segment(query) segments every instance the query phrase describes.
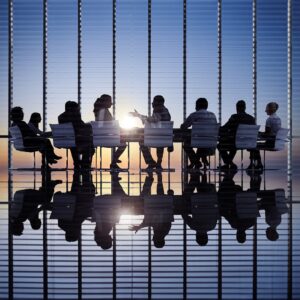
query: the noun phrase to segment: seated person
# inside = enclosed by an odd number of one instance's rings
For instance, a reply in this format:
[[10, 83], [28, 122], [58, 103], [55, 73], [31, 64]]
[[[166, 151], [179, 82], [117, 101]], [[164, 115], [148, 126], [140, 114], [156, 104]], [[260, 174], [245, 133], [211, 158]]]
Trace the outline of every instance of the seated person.
[[[265, 126], [265, 132], [261, 132], [259, 133], [259, 137], [265, 139], [265, 143], [261, 144], [258, 145], [258, 148], [274, 148], [275, 142], [275, 137], [278, 131], [281, 127], [281, 119], [277, 116], [276, 111], [278, 110], [279, 106], [276, 102], [271, 102], [266, 105], [265, 113], [266, 112], [269, 117], [267, 118]], [[259, 150], [253, 150], [251, 151], [250, 152], [250, 157], [252, 158], [254, 167], [256, 169], [263, 169], [263, 166]], [[251, 164], [248, 168], [252, 167]]]
[[[137, 117], [140, 118], [143, 123], [145, 123], [145, 121], [155, 123], [162, 121], [169, 121], [171, 120], [171, 116], [168, 110], [164, 105], [165, 100], [163, 96], [159, 95], [158, 95], [154, 97], [152, 104], [153, 109], [152, 116], [148, 117], [144, 115], [142, 115], [135, 110], [135, 111], [130, 113], [133, 117]], [[162, 169], [161, 163], [162, 163], [164, 149], [165, 148], [161, 147], [156, 148], [157, 150], [157, 161], [156, 163], [151, 154], [149, 147], [147, 147], [140, 143], [140, 147], [145, 161], [148, 166], [147, 169], [157, 168], [158, 169]]]
[[44, 132], [39, 129], [39, 124], [41, 121], [41, 117], [40, 113], [36, 112], [34, 112], [33, 114], [32, 112], [30, 119], [28, 123], [28, 125], [37, 135], [45, 137], [51, 137], [52, 133], [50, 132]]
[[46, 158], [48, 164], [54, 164], [58, 162], [56, 161], [62, 158], [54, 153], [54, 149], [49, 139], [42, 137], [38, 136], [28, 125], [28, 124], [23, 121], [24, 115], [22, 107], [13, 107], [10, 113], [12, 122], [12, 126], [18, 126], [22, 134], [24, 146], [27, 147], [36, 147]]
[[[86, 168], [90, 168], [93, 155], [95, 151], [93, 147], [92, 140], [92, 130], [90, 125], [84, 123], [81, 117], [80, 108], [77, 102], [71, 101], [67, 101], [65, 104], [65, 112], [64, 112], [58, 116], [58, 120], [59, 124], [68, 123], [72, 123], [74, 128], [76, 138], [76, 148], [70, 148], [73, 160], [74, 166], [76, 169], [80, 167]], [[79, 154], [82, 153], [82, 159], [80, 162]]]
[[237, 166], [232, 162], [235, 156], [237, 151], [235, 147], [235, 137], [237, 129], [239, 124], [255, 125], [255, 118], [252, 116], [246, 113], [246, 104], [244, 100], [239, 100], [236, 104], [236, 114], [231, 115], [229, 119], [220, 129], [220, 140], [218, 146], [219, 152], [222, 159], [225, 165], [221, 166], [221, 170], [227, 170], [231, 169], [236, 170]]
[[[112, 99], [110, 95], [103, 94], [102, 96], [95, 101], [94, 106], [94, 110], [93, 110], [95, 117], [95, 121], [110, 121], [114, 120], [114, 118], [111, 114], [109, 110], [109, 109], [112, 105]], [[115, 152], [114, 150], [112, 161], [110, 167], [112, 169], [117, 169], [121, 168], [117, 165], [117, 163], [121, 163], [121, 160], [119, 160], [120, 157], [125, 150], [126, 148], [126, 143], [121, 141], [122, 145], [118, 147], [118, 148]]]
[[[195, 106], [196, 111], [190, 114], [182, 125], [181, 124], [181, 129], [186, 129], [191, 126], [196, 122], [202, 122], [205, 124], [217, 124], [217, 120], [214, 113], [207, 110], [208, 106], [208, 102], [206, 98], [199, 98], [196, 102], [196, 108]], [[190, 169], [194, 168], [198, 169], [202, 166], [200, 159], [201, 157], [203, 163], [206, 168], [209, 164], [207, 160], [208, 149], [197, 149], [197, 155], [191, 146], [191, 138], [188, 138], [184, 143], [183, 147], [190, 161], [190, 165], [187, 167]]]

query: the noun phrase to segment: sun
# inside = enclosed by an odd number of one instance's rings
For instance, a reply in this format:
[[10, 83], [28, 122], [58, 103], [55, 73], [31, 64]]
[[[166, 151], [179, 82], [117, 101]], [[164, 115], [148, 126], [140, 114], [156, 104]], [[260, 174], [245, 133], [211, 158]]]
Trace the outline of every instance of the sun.
[[121, 119], [120, 120], [120, 127], [124, 128], [125, 129], [130, 129], [136, 127], [140, 126], [139, 125], [139, 120], [137, 118], [131, 117], [131, 116], [127, 114], [128, 115], [126, 115]]

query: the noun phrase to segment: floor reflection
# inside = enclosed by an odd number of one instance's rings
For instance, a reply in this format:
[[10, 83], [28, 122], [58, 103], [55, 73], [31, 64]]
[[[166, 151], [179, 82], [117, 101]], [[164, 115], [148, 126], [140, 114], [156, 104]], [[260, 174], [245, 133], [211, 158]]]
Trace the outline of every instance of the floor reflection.
[[38, 174], [16, 172], [11, 174], [8, 184], [10, 198], [6, 205], [9, 219], [6, 223], [5, 213], [1, 213], [3, 227], [0, 233], [4, 246], [1, 251], [7, 262], [0, 271], [2, 281], [1, 298], [23, 298], [26, 290], [26, 298], [48, 299], [57, 298], [79, 299], [152, 298], [179, 299], [266, 298], [266, 293], [277, 293], [275, 299], [296, 299], [300, 294], [292, 284], [299, 276], [299, 266], [292, 268], [294, 251], [299, 250], [299, 240], [293, 241], [293, 236], [299, 234], [299, 224], [291, 218], [292, 207], [299, 209], [288, 195], [289, 184], [280, 184], [269, 175], [243, 171], [223, 173], [209, 171], [189, 174], [178, 174], [163, 172], [128, 174], [113, 172], [85, 172], [68, 173]]

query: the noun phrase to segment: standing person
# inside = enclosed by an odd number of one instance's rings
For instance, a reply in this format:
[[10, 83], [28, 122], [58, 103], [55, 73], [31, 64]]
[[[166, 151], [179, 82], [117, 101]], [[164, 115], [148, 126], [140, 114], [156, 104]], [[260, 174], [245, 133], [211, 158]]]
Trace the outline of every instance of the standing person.
[[[228, 121], [220, 128], [220, 140], [218, 146], [219, 152], [222, 159], [225, 165], [221, 166], [220, 170], [230, 170], [228, 169], [236, 170], [237, 166], [232, 162], [236, 154], [237, 150], [235, 147], [235, 138], [237, 130], [239, 124], [243, 124], [254, 125], [256, 124], [254, 117], [246, 113], [246, 104], [244, 100], [239, 100], [236, 104], [236, 114], [232, 114]], [[253, 153], [251, 149], [250, 154], [250, 158], [252, 158]], [[247, 168], [251, 168], [251, 165]]]
[[[206, 98], [197, 99], [195, 107], [196, 111], [190, 114], [180, 128], [182, 129], [186, 129], [191, 126], [196, 122], [202, 122], [205, 124], [217, 124], [217, 120], [214, 113], [207, 110], [208, 106], [208, 102]], [[209, 164], [207, 160], [207, 153], [206, 149], [197, 149], [197, 155], [191, 146], [191, 138], [189, 137], [184, 143], [183, 147], [190, 161], [189, 169], [196, 168], [196, 169], [201, 168], [202, 164], [199, 159], [202, 158], [202, 161], [205, 167]]]
[[45, 137], [51, 137], [51, 132], [44, 132], [39, 129], [39, 124], [40, 124], [42, 119], [40, 113], [36, 112], [34, 112], [33, 114], [32, 112], [30, 119], [28, 123], [28, 125], [37, 135]]
[[52, 164], [54, 164], [58, 162], [56, 161], [62, 158], [54, 153], [54, 149], [49, 139], [42, 137], [38, 136], [28, 125], [27, 123], [23, 121], [24, 116], [23, 109], [20, 107], [13, 107], [10, 113], [12, 122], [12, 126], [17, 126], [20, 130], [22, 134], [24, 146], [27, 147], [37, 147], [40, 152], [46, 157], [47, 163]]
[[[97, 98], [94, 104], [94, 110], [93, 110], [95, 117], [95, 121], [110, 121], [114, 120], [114, 118], [111, 114], [109, 110], [110, 107], [111, 109], [112, 103], [112, 99], [110, 95], [104, 94], [100, 96], [102, 97]], [[121, 160], [119, 160], [120, 157], [125, 150], [126, 148], [126, 143], [121, 141], [121, 145], [118, 148], [113, 154], [112, 162], [111, 163], [110, 168], [113, 169], [120, 169], [120, 168], [117, 163], [121, 163]]]
[[[152, 106], [153, 108], [152, 116], [148, 117], [139, 113], [135, 110], [135, 111], [130, 113], [133, 117], [137, 117], [140, 118], [144, 125], [145, 121], [155, 123], [162, 121], [169, 121], [171, 120], [171, 116], [168, 110], [164, 105], [165, 101], [164, 97], [160, 95], [158, 95], [153, 98]], [[145, 161], [148, 166], [147, 169], [157, 168], [158, 169], [162, 169], [161, 163], [162, 163], [164, 148], [162, 147], [155, 148], [157, 149], [157, 161], [156, 163], [151, 154], [149, 147], [147, 147], [141, 143], [140, 144], [140, 148], [142, 152]]]
[[[74, 166], [76, 169], [80, 167], [86, 168], [90, 168], [93, 155], [95, 151], [93, 147], [92, 140], [92, 133], [91, 126], [84, 123], [81, 117], [80, 109], [78, 103], [74, 101], [67, 101], [65, 104], [65, 112], [64, 112], [58, 116], [58, 120], [59, 124], [68, 123], [72, 123], [74, 129], [77, 148], [71, 148], [71, 152], [73, 160]], [[80, 161], [79, 156], [80, 153], [82, 153], [82, 161]]]

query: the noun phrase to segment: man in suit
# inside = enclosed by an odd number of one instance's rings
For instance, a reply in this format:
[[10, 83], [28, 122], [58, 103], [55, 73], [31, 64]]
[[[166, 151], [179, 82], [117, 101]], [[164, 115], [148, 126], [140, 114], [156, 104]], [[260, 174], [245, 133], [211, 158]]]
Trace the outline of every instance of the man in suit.
[[[186, 129], [191, 126], [196, 122], [202, 122], [205, 124], [217, 124], [217, 120], [214, 113], [207, 110], [208, 106], [208, 102], [206, 98], [199, 98], [196, 102], [196, 108], [195, 106], [196, 111], [190, 114], [185, 121], [181, 126], [181, 129]], [[202, 165], [199, 158], [202, 158], [202, 161], [205, 167], [208, 165], [207, 157], [207, 150], [201, 149], [197, 149], [197, 155], [191, 146], [191, 138], [188, 138], [184, 143], [183, 147], [190, 161], [189, 169], [196, 168], [194, 169], [199, 169]]]
[[[237, 130], [239, 124], [243, 124], [254, 125], [256, 124], [254, 117], [246, 113], [246, 104], [244, 100], [239, 100], [236, 104], [236, 114], [232, 114], [228, 121], [220, 128], [220, 139], [218, 147], [220, 155], [225, 165], [221, 166], [221, 170], [236, 170], [237, 166], [232, 162], [235, 156], [237, 151], [235, 147], [235, 137]], [[252, 159], [253, 152], [250, 150], [250, 159]], [[248, 168], [252, 167], [250, 165]]]
[[[156, 95], [158, 96], [155, 96], [152, 103], [153, 111], [151, 116], [149, 117], [142, 115], [136, 111], [132, 112], [131, 113], [132, 116], [140, 118], [143, 123], [145, 123], [145, 121], [155, 123], [162, 121], [169, 121], [171, 120], [171, 116], [168, 110], [164, 105], [165, 101], [164, 97], [160, 95]], [[140, 144], [140, 147], [145, 161], [148, 166], [149, 167], [146, 168], [151, 169], [155, 168], [161, 170], [162, 168], [161, 163], [162, 163], [164, 148], [162, 147], [158, 147], [157, 150], [157, 159], [156, 163], [152, 156], [149, 148], [142, 144]]]

